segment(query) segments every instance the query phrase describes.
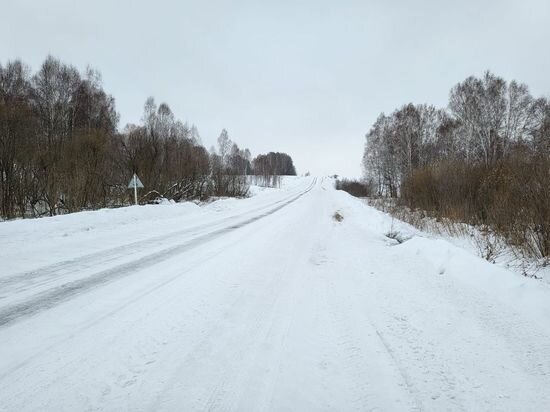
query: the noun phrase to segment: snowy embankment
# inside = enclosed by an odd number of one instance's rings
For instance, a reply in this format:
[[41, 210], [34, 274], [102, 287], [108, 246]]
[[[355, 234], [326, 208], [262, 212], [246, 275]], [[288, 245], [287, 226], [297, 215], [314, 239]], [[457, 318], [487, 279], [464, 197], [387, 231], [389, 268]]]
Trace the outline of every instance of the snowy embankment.
[[363, 198], [363, 202], [388, 214], [398, 220], [402, 220], [410, 224], [432, 238], [445, 240], [482, 258], [494, 264], [510, 270], [519, 275], [538, 279], [550, 285], [550, 267], [548, 258], [538, 258], [531, 256], [520, 246], [513, 247], [503, 236], [497, 234], [488, 227], [484, 228], [443, 218], [438, 219], [428, 216], [420, 210], [412, 211], [408, 207], [397, 206], [389, 199]]
[[[442, 239], [436, 239], [390, 217], [343, 192], [334, 190], [331, 179], [295, 179], [286, 181], [281, 190], [258, 190], [253, 198], [218, 201], [202, 207], [186, 204], [138, 207], [0, 224], [0, 257], [3, 264], [0, 285], [0, 410], [373, 410], [544, 410], [550, 403], [550, 289], [546, 284], [516, 275]], [[392, 229], [409, 239], [400, 244], [385, 235]]]
[[[373, 229], [385, 235], [389, 244], [393, 246], [402, 253], [403, 257], [408, 256], [414, 260], [422, 259], [425, 263], [426, 270], [443, 275], [451, 276], [462, 283], [476, 287], [485, 292], [493, 294], [495, 298], [525, 308], [527, 313], [538, 313], [543, 321], [550, 323], [550, 302], [546, 302], [550, 288], [550, 278], [541, 283], [537, 278], [523, 276], [514, 268], [507, 268], [509, 262], [503, 255], [496, 265], [478, 256], [479, 252], [472, 240], [464, 236], [454, 236], [422, 231], [417, 228], [373, 207], [364, 208], [364, 200], [352, 199], [362, 204], [356, 207], [363, 212], [363, 219], [358, 224], [363, 226], [367, 229]], [[399, 241], [391, 238], [395, 236], [399, 237]]]

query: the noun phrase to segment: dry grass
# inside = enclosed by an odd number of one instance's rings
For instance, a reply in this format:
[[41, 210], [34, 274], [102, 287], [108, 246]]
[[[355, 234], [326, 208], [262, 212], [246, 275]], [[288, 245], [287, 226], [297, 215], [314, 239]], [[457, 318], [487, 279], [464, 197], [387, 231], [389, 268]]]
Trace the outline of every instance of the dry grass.
[[[430, 216], [424, 211], [411, 209], [405, 206], [397, 205], [394, 199], [384, 198], [371, 198], [366, 201], [371, 206], [388, 214], [397, 219], [426, 232], [441, 236], [468, 239], [479, 256], [493, 264], [502, 259], [506, 260], [506, 266], [516, 270], [525, 276], [532, 277], [537, 277], [537, 273], [549, 263], [547, 258], [538, 259], [525, 252], [524, 245], [513, 245], [503, 236], [493, 230], [487, 225], [481, 225], [475, 226], [450, 219]], [[400, 233], [394, 230], [393, 227], [384, 235], [401, 243], [399, 238]]]

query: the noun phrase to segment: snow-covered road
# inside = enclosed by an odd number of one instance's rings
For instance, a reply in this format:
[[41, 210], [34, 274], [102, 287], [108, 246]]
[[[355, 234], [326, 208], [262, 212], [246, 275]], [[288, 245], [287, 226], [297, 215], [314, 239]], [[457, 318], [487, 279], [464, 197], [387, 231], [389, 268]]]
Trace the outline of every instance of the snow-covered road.
[[[146, 410], [150, 411], [223, 410], [340, 410], [495, 410], [542, 411], [550, 408], [550, 291], [547, 285], [512, 274], [442, 240], [433, 239], [370, 208], [345, 193], [334, 190], [331, 179], [288, 179], [282, 190], [265, 190], [246, 200], [221, 200], [203, 208], [187, 204], [139, 207], [84, 213], [38, 220], [0, 223], [0, 411]], [[411, 239], [400, 245], [384, 236], [392, 227]], [[344, 218], [340, 223], [332, 217], [337, 210]]]

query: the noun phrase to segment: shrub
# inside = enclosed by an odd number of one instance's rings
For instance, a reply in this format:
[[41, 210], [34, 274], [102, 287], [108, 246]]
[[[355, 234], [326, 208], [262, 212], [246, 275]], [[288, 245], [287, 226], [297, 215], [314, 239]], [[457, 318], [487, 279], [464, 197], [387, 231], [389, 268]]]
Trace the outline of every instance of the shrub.
[[365, 183], [355, 180], [342, 179], [344, 180], [336, 180], [335, 186], [337, 190], [342, 190], [347, 192], [353, 196], [358, 197], [370, 197], [373, 193], [371, 185], [369, 183]]

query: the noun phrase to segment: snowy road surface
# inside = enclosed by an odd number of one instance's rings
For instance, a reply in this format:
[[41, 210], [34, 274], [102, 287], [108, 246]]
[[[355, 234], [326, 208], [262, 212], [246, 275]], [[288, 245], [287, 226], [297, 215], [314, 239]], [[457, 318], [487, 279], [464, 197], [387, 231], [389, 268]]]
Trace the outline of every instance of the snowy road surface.
[[[377, 410], [550, 411], [550, 291], [547, 285], [521, 277], [483, 261], [445, 241], [431, 238], [387, 217], [342, 192], [335, 191], [329, 179], [287, 179], [282, 190], [265, 190], [246, 200], [222, 200], [203, 207], [187, 204], [135, 207], [0, 224], [0, 411], [46, 411], [119, 410], [146, 411], [228, 410], [242, 411]], [[411, 238], [400, 245], [383, 235], [392, 228]], [[332, 218], [336, 210], [345, 218], [339, 223]]]

